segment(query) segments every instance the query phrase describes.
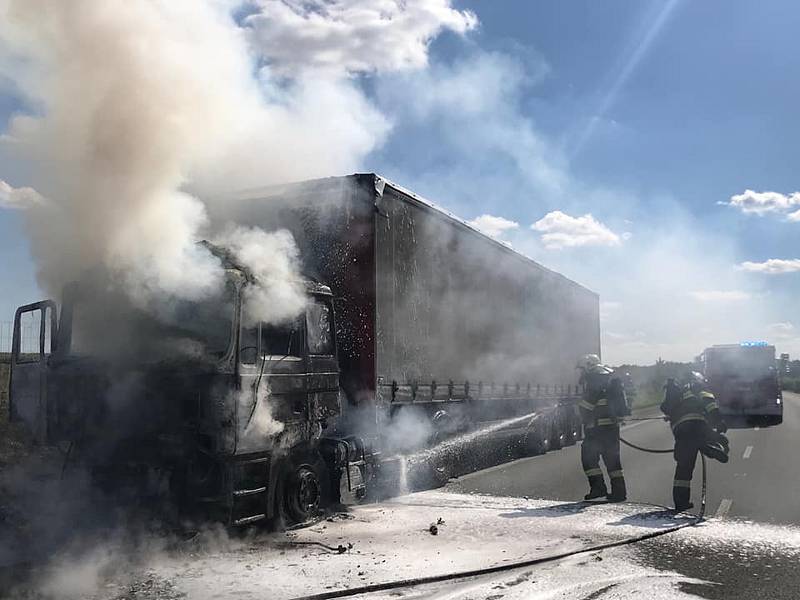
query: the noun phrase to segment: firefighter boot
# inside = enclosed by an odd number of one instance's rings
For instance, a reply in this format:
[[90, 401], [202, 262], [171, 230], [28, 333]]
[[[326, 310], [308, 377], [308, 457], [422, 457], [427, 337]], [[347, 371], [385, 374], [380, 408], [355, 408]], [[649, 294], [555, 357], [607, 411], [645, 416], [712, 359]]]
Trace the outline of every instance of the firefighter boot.
[[722, 443], [714, 441], [707, 441], [701, 449], [702, 454], [708, 457], [716, 460], [722, 463], [726, 463], [730, 460], [728, 455], [729, 449], [725, 447]]
[[611, 480], [611, 492], [607, 497], [608, 500], [612, 502], [622, 502], [626, 500], [626, 486], [624, 477], [621, 471], [617, 472], [613, 472], [610, 474]]
[[583, 497], [587, 501], [606, 497], [608, 493], [603, 475], [590, 475], [588, 478], [590, 486], [590, 492]]
[[676, 479], [673, 489], [673, 498], [676, 512], [681, 512], [692, 508], [693, 505], [690, 501], [690, 481], [677, 481]]

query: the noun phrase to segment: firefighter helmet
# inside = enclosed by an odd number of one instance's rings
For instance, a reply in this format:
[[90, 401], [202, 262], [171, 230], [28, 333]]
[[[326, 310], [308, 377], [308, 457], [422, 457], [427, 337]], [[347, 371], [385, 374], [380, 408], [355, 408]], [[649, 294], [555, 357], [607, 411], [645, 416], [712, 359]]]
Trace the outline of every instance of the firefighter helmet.
[[577, 368], [581, 369], [586, 373], [590, 373], [608, 375], [612, 373], [614, 370], [602, 364], [598, 355], [594, 354], [586, 354], [578, 364]]
[[694, 371], [687, 374], [686, 379], [686, 387], [692, 391], [696, 393], [702, 391], [706, 384], [706, 379], [700, 372]]

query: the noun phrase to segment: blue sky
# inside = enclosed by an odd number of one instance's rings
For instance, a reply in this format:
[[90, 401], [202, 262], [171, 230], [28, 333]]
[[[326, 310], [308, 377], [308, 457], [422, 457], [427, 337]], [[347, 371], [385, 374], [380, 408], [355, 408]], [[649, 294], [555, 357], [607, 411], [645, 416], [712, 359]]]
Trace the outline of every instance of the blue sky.
[[[800, 353], [800, 311], [793, 300], [800, 289], [800, 266], [782, 262], [771, 275], [760, 264], [769, 259], [791, 260], [800, 256], [795, 240], [800, 223], [791, 220], [792, 195], [799, 187], [794, 143], [800, 133], [797, 109], [800, 63], [795, 40], [800, 18], [800, 7], [791, 2], [687, 1], [596, 2], [588, 0], [453, 2], [454, 9], [473, 12], [479, 23], [463, 32], [444, 27], [431, 36], [426, 66], [367, 69], [350, 82], [388, 123], [379, 140], [352, 165], [355, 169], [376, 170], [470, 220], [483, 215], [506, 218], [508, 225], [493, 232], [517, 249], [601, 293], [604, 353], [609, 361], [652, 362], [657, 356], [688, 360], [707, 344], [766, 338], [787, 351]], [[0, 282], [0, 320], [10, 320], [15, 306], [39, 297], [20, 210], [0, 210]], [[0, 86], [0, 128], [16, 112], [32, 109], [8, 84]], [[23, 167], [7, 159], [0, 167], [0, 178], [15, 186], [30, 185]], [[731, 198], [749, 189], [757, 193], [731, 205]], [[759, 195], [767, 190], [783, 194], [777, 199]], [[745, 260], [755, 264], [747, 270], [739, 267]]]

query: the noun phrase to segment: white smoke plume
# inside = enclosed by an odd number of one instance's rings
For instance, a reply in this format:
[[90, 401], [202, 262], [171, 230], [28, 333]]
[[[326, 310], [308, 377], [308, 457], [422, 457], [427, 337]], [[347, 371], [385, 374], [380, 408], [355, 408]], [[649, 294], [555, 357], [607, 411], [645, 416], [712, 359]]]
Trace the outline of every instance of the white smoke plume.
[[273, 407], [270, 401], [270, 391], [263, 381], [257, 390], [247, 387], [235, 393], [236, 397], [234, 401], [238, 403], [238, 414], [240, 433], [236, 448], [237, 452], [256, 451], [262, 449], [267, 441], [284, 429], [284, 424], [276, 419], [272, 414]]
[[[41, 285], [51, 294], [89, 268], [101, 266], [111, 271], [140, 305], [164, 294], [192, 299], [206, 295], [220, 284], [220, 264], [195, 242], [212, 226], [200, 198], [217, 197], [227, 191], [355, 170], [389, 130], [389, 121], [372, 105], [350, 73], [424, 66], [428, 42], [445, 27], [462, 33], [475, 25], [475, 16], [450, 9], [448, 0], [355, 3], [235, 2], [184, 0], [120, 0], [116, 1], [0, 0], [0, 72], [25, 99], [27, 111], [12, 118], [0, 143], [0, 153], [26, 165], [31, 180], [23, 182], [53, 202], [26, 212]], [[288, 274], [295, 262], [293, 243], [286, 236], [250, 232], [239, 252], [259, 260], [258, 273], [271, 283]], [[284, 319], [299, 295], [288, 285], [269, 296], [275, 318]], [[321, 34], [319, 45], [309, 43], [310, 28]], [[301, 45], [303, 53], [278, 51]], [[327, 63], [341, 68], [317, 68]]]
[[258, 228], [239, 227], [231, 226], [216, 238], [215, 242], [231, 250], [240, 262], [250, 267], [259, 282], [258, 286], [245, 288], [245, 302], [244, 324], [249, 327], [260, 322], [284, 322], [296, 316], [296, 309], [303, 306], [305, 302], [305, 290], [296, 275], [298, 268], [299, 258], [296, 245], [290, 233], [285, 230], [279, 230], [269, 234]]

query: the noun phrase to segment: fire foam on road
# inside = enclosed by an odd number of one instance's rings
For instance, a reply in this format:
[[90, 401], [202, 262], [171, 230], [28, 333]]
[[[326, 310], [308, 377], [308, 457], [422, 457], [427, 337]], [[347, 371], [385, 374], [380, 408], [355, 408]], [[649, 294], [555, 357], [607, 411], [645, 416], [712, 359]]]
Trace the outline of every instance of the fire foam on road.
[[[598, 544], [634, 537], [655, 529], [666, 529], [689, 519], [685, 516], [675, 517], [656, 507], [631, 503], [600, 505], [452, 494], [446, 491], [428, 491], [354, 509], [350, 515], [284, 534], [271, 534], [232, 550], [202, 553], [187, 562], [184, 557], [169, 559], [150, 569], [149, 576], [169, 581], [192, 599], [235, 590], [239, 597], [251, 597], [290, 598], [365, 585], [472, 570], [589, 548]], [[503, 589], [504, 598], [544, 597], [563, 592], [580, 596], [608, 587], [605, 598], [637, 589], [660, 590], [658, 597], [684, 597], [674, 584], [691, 578], [642, 566], [632, 560], [630, 550], [620, 548], [600, 553], [584, 554], [554, 563], [466, 581], [442, 583], [405, 591], [411, 597], [449, 590], [456, 597], [479, 590]], [[672, 534], [696, 541], [706, 537], [716, 540], [736, 538], [761, 545], [771, 544], [800, 551], [800, 530], [743, 523], [716, 522], [712, 521]], [[332, 547], [354, 545], [341, 555], [311, 542], [318, 542]], [[435, 536], [429, 528], [440, 519]], [[390, 597], [390, 591], [372, 597]]]
[[[236, 540], [217, 532], [213, 535], [205, 534], [187, 542], [151, 545], [159, 550], [131, 560], [110, 579], [97, 574], [94, 594], [83, 590], [81, 598], [116, 598], [127, 595], [142, 599], [225, 597], [287, 599], [369, 585], [469, 571], [593, 548], [600, 544], [624, 540], [691, 521], [689, 516], [675, 516], [653, 505], [572, 503], [451, 493], [446, 489], [412, 494], [381, 503], [361, 506], [315, 525], [284, 533], [261, 534]], [[618, 547], [600, 552], [590, 551], [553, 562], [472, 578], [464, 578], [370, 594], [368, 598], [390, 600], [399, 594], [407, 598], [538, 598], [633, 597], [646, 592], [651, 599], [692, 597], [681, 591], [687, 586], [716, 586], [710, 575], [703, 581], [697, 573], [677, 572], [667, 564], [642, 559], [642, 548], [657, 556], [699, 548], [702, 555], [715, 555], [720, 547], [737, 547], [762, 556], [800, 556], [800, 528], [713, 519], [639, 545]], [[86, 571], [77, 559], [63, 563], [50, 577], [46, 590], [64, 592], [65, 587], [53, 583]]]

